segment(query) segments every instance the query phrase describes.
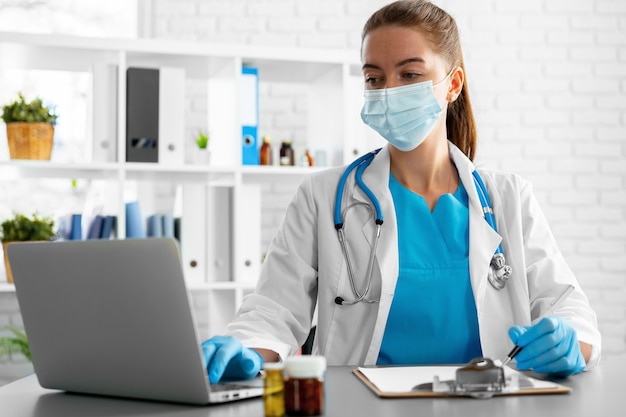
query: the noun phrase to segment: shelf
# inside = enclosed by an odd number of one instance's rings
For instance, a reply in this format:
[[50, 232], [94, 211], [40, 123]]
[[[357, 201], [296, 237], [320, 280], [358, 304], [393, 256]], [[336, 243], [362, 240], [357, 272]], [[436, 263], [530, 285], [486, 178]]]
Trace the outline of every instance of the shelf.
[[274, 180], [278, 177], [297, 180], [308, 174], [326, 169], [327, 167], [255, 166], [226, 167], [207, 165], [165, 165], [153, 163], [61, 163], [50, 161], [27, 160], [0, 161], [0, 179], [5, 180], [13, 180], [19, 178], [67, 178], [106, 179], [117, 180], [121, 178], [134, 180], [220, 183], [233, 186], [235, 175], [240, 173], [244, 181], [253, 183]]
[[116, 63], [120, 53], [126, 53], [129, 66], [148, 66], [167, 65], [185, 68], [190, 75], [214, 74], [231, 60], [240, 60], [245, 65], [257, 66], [265, 79], [270, 81], [293, 82], [303, 83], [313, 81], [321, 74], [326, 73], [338, 64], [349, 64], [354, 67], [359, 61], [359, 56], [354, 56], [354, 51], [340, 50], [322, 50], [313, 48], [277, 47], [155, 39], [109, 39], [60, 35], [48, 35], [7, 32], [0, 32], [0, 56], [12, 56], [11, 60], [0, 63], [0, 67], [81, 71], [88, 71], [93, 62]]
[[60, 163], [48, 161], [32, 160], [11, 160], [7, 161], [0, 161], [0, 177], [4, 180], [13, 180], [17, 178], [76, 178], [99, 179], [117, 179], [119, 167], [117, 163]]
[[[257, 67], [262, 101], [294, 91], [296, 105], [294, 120], [275, 124], [286, 138], [291, 134], [312, 152], [323, 150], [335, 166], [370, 146], [359, 117], [362, 80], [358, 51], [333, 49], [283, 47], [155, 39], [113, 39], [4, 32], [0, 31], [0, 57], [0, 70], [53, 70], [88, 73], [79, 77], [93, 81], [87, 100], [87, 117], [93, 125], [87, 124], [82, 148], [70, 149], [81, 156], [68, 153], [50, 161], [0, 160], [0, 185], [20, 187], [32, 179], [76, 179], [79, 184], [93, 180], [93, 185], [105, 190], [107, 210], [115, 215], [122, 226], [126, 220], [125, 202], [131, 199], [141, 203], [142, 214], [180, 211], [182, 262], [189, 290], [210, 295], [209, 308], [217, 310], [211, 316], [227, 317], [239, 306], [244, 295], [255, 288], [261, 256], [262, 213], [268, 194], [275, 193], [281, 197], [307, 175], [330, 168], [294, 166], [242, 166], [241, 128], [242, 98], [241, 66]], [[126, 162], [127, 70], [132, 67], [155, 68], [184, 74], [184, 88], [176, 81], [171, 81], [175, 91], [184, 91], [184, 110], [190, 113], [171, 135], [158, 136], [166, 143], [175, 144], [170, 158], [159, 157], [160, 163]], [[191, 159], [196, 163], [187, 134], [202, 123], [211, 133], [210, 164], [183, 163]], [[86, 184], [74, 197], [80, 205], [88, 198], [91, 184]], [[0, 283], [0, 292], [15, 292], [13, 284]], [[79, 159], [84, 155], [87, 162], [68, 162], [71, 157]], [[120, 228], [119, 238], [125, 238], [124, 228]], [[207, 277], [225, 280], [210, 283]], [[224, 322], [210, 324], [222, 328]], [[111, 162], [88, 162], [92, 159]]]
[[283, 182], [287, 181], [292, 182], [300, 182], [304, 176], [314, 172], [323, 170], [328, 168], [320, 167], [274, 166], [244, 166], [239, 169], [242, 175], [243, 183], [252, 183], [252, 184], [272, 182], [279, 180]]
[[124, 171], [126, 179], [135, 180], [161, 181], [172, 182], [207, 183], [214, 182], [222, 182], [233, 185], [235, 168], [229, 167], [216, 167], [209, 165], [167, 165], [155, 163], [126, 163], [119, 166]]

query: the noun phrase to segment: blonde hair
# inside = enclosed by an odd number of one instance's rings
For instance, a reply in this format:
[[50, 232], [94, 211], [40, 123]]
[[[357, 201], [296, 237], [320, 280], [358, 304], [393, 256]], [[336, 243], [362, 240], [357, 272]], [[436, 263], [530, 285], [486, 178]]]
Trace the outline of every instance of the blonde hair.
[[[465, 74], [464, 62], [457, 25], [453, 17], [437, 6], [426, 0], [400, 0], [387, 5], [372, 14], [364, 25], [361, 38], [362, 43], [368, 34], [378, 28], [386, 26], [397, 26], [416, 29], [427, 38], [435, 52], [440, 55], [449, 65], [449, 69], [460, 67]], [[477, 130], [467, 87], [467, 82], [465, 78], [463, 87], [457, 99], [448, 105], [446, 124], [448, 138], [472, 161], [475, 155]]]

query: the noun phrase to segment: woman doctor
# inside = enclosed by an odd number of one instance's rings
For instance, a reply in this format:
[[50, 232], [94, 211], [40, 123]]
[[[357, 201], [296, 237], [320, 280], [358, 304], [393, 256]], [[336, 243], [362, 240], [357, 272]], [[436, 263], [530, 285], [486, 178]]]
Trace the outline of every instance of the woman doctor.
[[[478, 356], [504, 359], [515, 344], [523, 348], [516, 358], [517, 369], [566, 376], [594, 367], [600, 356], [600, 340], [595, 313], [560, 252], [529, 183], [516, 175], [480, 169], [479, 174], [490, 198], [498, 233], [487, 223], [473, 177], [476, 130], [467, 88], [462, 53], [455, 21], [445, 11], [425, 0], [396, 1], [378, 10], [367, 20], [362, 33], [362, 65], [365, 93], [362, 120], [389, 141], [361, 173], [362, 181], [378, 200], [384, 220], [375, 252], [376, 216], [372, 201], [355, 183], [356, 169], [347, 178], [340, 204], [348, 255], [344, 256], [333, 218], [336, 190], [345, 167], [312, 174], [301, 183], [268, 250], [256, 291], [245, 299], [234, 320], [226, 327], [226, 335], [209, 338], [202, 346], [211, 382], [224, 377], [253, 377], [265, 361], [278, 361], [294, 354], [307, 338], [317, 309], [317, 329], [312, 352], [326, 356], [329, 365], [414, 364], [465, 363]], [[503, 287], [492, 284], [488, 278], [491, 260], [500, 243], [511, 271]], [[551, 314], [545, 314], [550, 304], [570, 283], [575, 289]]]

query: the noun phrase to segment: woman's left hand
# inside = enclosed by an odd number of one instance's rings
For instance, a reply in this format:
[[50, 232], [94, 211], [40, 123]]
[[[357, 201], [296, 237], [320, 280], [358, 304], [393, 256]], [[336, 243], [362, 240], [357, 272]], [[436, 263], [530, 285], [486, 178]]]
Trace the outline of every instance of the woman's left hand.
[[509, 329], [509, 336], [513, 342], [522, 349], [515, 358], [519, 370], [532, 370], [539, 373], [549, 373], [561, 377], [565, 377], [583, 371], [586, 365], [575, 330], [562, 318], [555, 316], [550, 316], [542, 319], [533, 326], [514, 326]]

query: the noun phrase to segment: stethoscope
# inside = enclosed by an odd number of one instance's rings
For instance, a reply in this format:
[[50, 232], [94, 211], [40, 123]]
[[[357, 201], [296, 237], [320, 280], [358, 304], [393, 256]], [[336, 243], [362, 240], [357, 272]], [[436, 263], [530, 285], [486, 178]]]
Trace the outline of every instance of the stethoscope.
[[[338, 237], [346, 264], [350, 285], [355, 298], [351, 300], [347, 300], [340, 296], [335, 297], [335, 303], [339, 305], [353, 305], [360, 302], [376, 303], [380, 300], [371, 300], [366, 298], [371, 286], [374, 260], [383, 222], [383, 215], [378, 199], [362, 180], [363, 171], [368, 167], [381, 148], [379, 148], [359, 157], [346, 168], [338, 183], [334, 208], [334, 222]], [[357, 287], [345, 237], [343, 217], [351, 207], [347, 208], [342, 217], [342, 200], [347, 178], [355, 170], [355, 181], [357, 185], [367, 196], [374, 207], [375, 221], [376, 228], [366, 271], [366, 286], [361, 293]], [[499, 244], [491, 260], [488, 276], [488, 280], [495, 290], [503, 289], [513, 270], [506, 263], [501, 244]], [[497, 228], [489, 196], [485, 184], [475, 169], [472, 174], [482, 208], [484, 218], [493, 230], [497, 233]], [[370, 206], [366, 204], [370, 210]]]

